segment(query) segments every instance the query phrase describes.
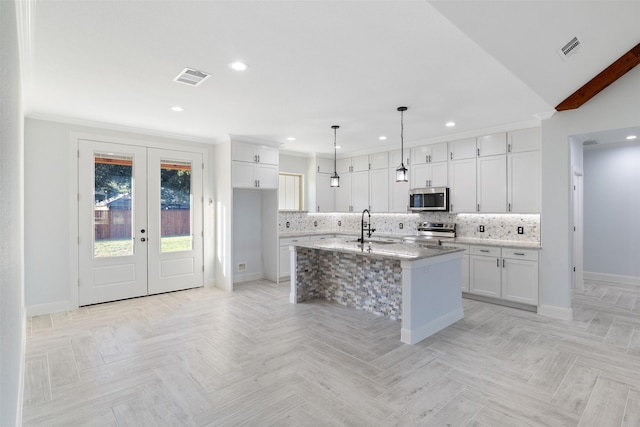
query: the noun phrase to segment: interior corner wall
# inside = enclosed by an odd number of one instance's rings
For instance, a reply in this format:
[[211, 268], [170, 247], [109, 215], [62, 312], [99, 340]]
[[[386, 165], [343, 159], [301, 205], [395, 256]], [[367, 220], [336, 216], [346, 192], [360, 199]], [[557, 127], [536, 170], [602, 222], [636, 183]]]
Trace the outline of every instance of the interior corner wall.
[[574, 135], [635, 126], [640, 125], [640, 99], [637, 94], [640, 83], [640, 67], [635, 67], [578, 109], [554, 113], [552, 117], [542, 122], [542, 156], [541, 160], [542, 174], [541, 243], [542, 247], [541, 258], [540, 300], [541, 312], [556, 313], [560, 312], [571, 313], [572, 254], [571, 220], [571, 191], [572, 157], [570, 147], [570, 137]]
[[[233, 196], [233, 278], [234, 283], [260, 279], [263, 277], [262, 247], [262, 199], [263, 191], [250, 189], [233, 189]], [[244, 270], [239, 269], [240, 264], [244, 264]]]
[[24, 280], [24, 239], [23, 234], [24, 226], [23, 137], [23, 113], [16, 4], [14, 1], [0, 1], [0, 74], [0, 195], [2, 199], [0, 206], [0, 413], [0, 426], [21, 426], [25, 339]]

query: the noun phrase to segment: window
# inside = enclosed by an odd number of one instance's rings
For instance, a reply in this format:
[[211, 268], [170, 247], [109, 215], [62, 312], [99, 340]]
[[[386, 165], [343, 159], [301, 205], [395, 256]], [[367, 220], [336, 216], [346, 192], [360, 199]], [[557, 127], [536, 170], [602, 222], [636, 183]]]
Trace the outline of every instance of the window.
[[279, 210], [296, 210], [298, 211], [303, 210], [303, 197], [302, 193], [303, 185], [303, 175], [288, 173], [279, 173]]

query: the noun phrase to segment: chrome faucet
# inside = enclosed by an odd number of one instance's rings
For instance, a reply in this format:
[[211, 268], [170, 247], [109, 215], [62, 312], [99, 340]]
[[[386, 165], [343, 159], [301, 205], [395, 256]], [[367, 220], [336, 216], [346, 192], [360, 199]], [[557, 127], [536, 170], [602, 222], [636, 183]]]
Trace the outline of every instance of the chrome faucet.
[[357, 240], [362, 244], [364, 244], [364, 230], [365, 226], [364, 215], [366, 212], [368, 215], [368, 231], [367, 236], [369, 239], [375, 230], [376, 229], [371, 229], [371, 219], [370, 221], [371, 216], [370, 212], [368, 209], [364, 209], [362, 213], [361, 226], [361, 237]]

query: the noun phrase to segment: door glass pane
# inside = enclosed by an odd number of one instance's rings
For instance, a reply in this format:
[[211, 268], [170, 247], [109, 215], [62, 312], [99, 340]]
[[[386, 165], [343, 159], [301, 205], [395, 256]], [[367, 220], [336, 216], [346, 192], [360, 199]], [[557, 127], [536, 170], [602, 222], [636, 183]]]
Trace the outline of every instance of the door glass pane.
[[132, 209], [132, 186], [133, 158], [129, 156], [118, 156], [111, 154], [104, 154], [96, 153], [94, 159], [94, 257], [133, 256]]
[[161, 231], [161, 252], [187, 251], [192, 250], [191, 211], [191, 163], [169, 160], [161, 160], [161, 167]]

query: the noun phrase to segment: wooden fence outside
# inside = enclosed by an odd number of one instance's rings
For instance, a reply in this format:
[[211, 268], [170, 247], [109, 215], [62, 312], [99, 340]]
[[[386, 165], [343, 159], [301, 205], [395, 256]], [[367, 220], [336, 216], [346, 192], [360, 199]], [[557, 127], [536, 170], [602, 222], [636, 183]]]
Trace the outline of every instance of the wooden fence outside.
[[[131, 238], [131, 210], [95, 210], [95, 240]], [[168, 210], [161, 210], [161, 223], [162, 237], [188, 235], [191, 233], [190, 224], [190, 210], [178, 209], [170, 209]]]

